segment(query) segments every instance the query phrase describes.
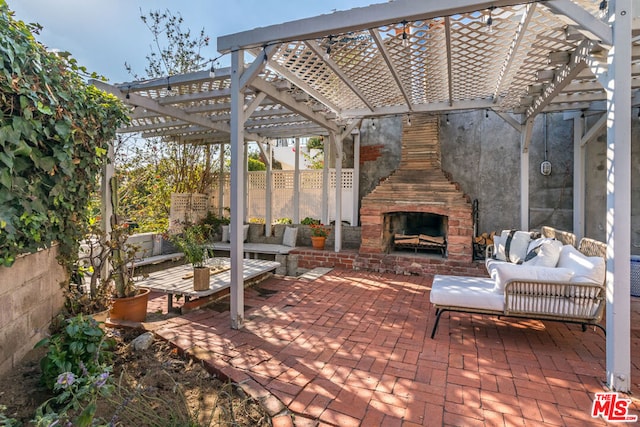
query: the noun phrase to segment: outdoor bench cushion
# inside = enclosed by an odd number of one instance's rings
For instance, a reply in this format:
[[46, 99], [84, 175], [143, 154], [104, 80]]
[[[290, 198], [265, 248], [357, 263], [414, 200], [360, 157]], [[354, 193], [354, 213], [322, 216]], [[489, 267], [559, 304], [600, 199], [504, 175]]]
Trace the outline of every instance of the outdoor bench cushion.
[[[244, 253], [278, 254], [288, 254], [292, 250], [296, 248], [294, 247], [279, 244], [259, 243], [244, 243], [243, 248]], [[222, 250], [229, 251], [231, 248], [231, 244], [227, 242], [214, 242], [208, 245], [211, 248], [215, 250]]]
[[504, 310], [504, 296], [502, 293], [494, 292], [495, 281], [490, 278], [436, 275], [434, 278], [430, 296], [431, 303], [441, 306], [452, 306], [465, 308], [502, 311]]

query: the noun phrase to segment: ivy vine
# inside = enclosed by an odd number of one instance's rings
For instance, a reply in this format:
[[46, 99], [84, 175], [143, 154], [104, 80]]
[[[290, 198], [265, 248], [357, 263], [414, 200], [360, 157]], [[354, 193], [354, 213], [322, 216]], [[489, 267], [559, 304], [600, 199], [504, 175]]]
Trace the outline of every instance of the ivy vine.
[[108, 142], [115, 138], [115, 130], [128, 120], [125, 107], [117, 98], [86, 83], [87, 72], [69, 54], [50, 52], [34, 38], [40, 29], [37, 25], [15, 20], [5, 1], [0, 0], [0, 265], [11, 266], [19, 254], [33, 252], [57, 242], [60, 246], [60, 258], [67, 267], [77, 258], [79, 241], [83, 238], [87, 222], [87, 207], [91, 195], [96, 189], [101, 168], [108, 160]]

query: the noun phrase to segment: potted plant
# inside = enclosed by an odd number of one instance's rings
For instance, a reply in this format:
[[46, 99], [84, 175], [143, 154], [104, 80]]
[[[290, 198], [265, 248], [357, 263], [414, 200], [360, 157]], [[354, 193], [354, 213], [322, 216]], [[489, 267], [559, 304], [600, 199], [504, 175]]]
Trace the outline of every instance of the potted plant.
[[192, 265], [194, 269], [193, 276], [194, 280], [193, 285], [195, 291], [202, 291], [210, 289], [210, 269], [204, 265], [205, 260], [208, 254], [205, 246], [205, 229], [200, 225], [192, 225], [185, 227], [183, 233], [171, 236], [171, 241], [184, 253], [186, 261]]
[[124, 320], [141, 322], [146, 319], [149, 289], [138, 289], [133, 282], [134, 272], [134, 261], [136, 250], [134, 245], [127, 244], [127, 240], [130, 234], [128, 224], [118, 224], [116, 219], [112, 221], [111, 239], [106, 243], [109, 249], [108, 259], [112, 269], [105, 280], [113, 286], [113, 294], [109, 316], [111, 320]]
[[149, 293], [149, 289], [138, 289], [133, 283], [134, 271], [134, 260], [137, 246], [126, 243], [131, 231], [128, 223], [120, 223], [117, 215], [118, 209], [118, 183], [116, 177], [112, 177], [109, 182], [111, 189], [111, 197], [110, 202], [114, 213], [109, 218], [111, 225], [110, 239], [104, 243], [108, 249], [108, 258], [111, 268], [105, 280], [109, 285], [113, 284], [113, 295], [109, 315], [110, 320], [123, 320], [139, 322], [145, 321], [146, 317]]
[[312, 237], [311, 235], [312, 245], [313, 248], [322, 250], [324, 248], [327, 236], [331, 233], [331, 228], [324, 225], [320, 223], [316, 224], [310, 224], [311, 231]]

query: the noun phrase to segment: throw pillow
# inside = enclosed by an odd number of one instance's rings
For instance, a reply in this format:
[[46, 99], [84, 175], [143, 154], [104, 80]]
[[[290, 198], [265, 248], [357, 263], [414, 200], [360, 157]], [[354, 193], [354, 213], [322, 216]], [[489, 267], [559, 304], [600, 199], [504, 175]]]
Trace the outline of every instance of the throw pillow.
[[567, 268], [575, 273], [570, 281], [578, 283], [592, 283], [600, 285], [604, 283], [606, 274], [606, 264], [604, 258], [600, 257], [587, 257], [571, 245], [564, 245], [561, 250], [558, 263], [558, 267]]
[[566, 282], [570, 281], [574, 272], [567, 268], [545, 267], [534, 267], [523, 265], [519, 265], [504, 263], [496, 266], [496, 274], [494, 291], [503, 293], [507, 282], [513, 280], [517, 280], [562, 282]]
[[494, 242], [494, 256], [497, 260], [506, 261], [505, 248], [503, 239], [499, 236], [495, 235], [493, 240]]
[[286, 227], [284, 232], [282, 244], [286, 246], [293, 247], [297, 246], [296, 245], [297, 237], [297, 233], [298, 229], [295, 227]]
[[[224, 242], [230, 242], [231, 232], [230, 226], [228, 225], [223, 225], [222, 228], [222, 237], [221, 241]], [[243, 241], [246, 242], [248, 238], [249, 228], [250, 227], [247, 223], [246, 225], [243, 225]]]
[[527, 255], [524, 261], [524, 264], [529, 266], [550, 267], [556, 267], [559, 259], [562, 243], [552, 238], [539, 238], [530, 242]]
[[519, 264], [525, 260], [529, 243], [531, 239], [531, 233], [526, 231], [508, 230], [503, 230], [501, 234], [501, 238], [504, 242], [505, 259], [510, 262]]

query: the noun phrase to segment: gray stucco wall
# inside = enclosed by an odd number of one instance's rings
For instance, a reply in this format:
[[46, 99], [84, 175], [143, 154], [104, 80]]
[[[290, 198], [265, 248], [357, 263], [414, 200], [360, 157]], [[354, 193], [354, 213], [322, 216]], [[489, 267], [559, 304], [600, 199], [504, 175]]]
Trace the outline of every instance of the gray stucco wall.
[[[453, 113], [440, 116], [440, 130], [442, 149], [442, 166], [471, 198], [479, 200], [479, 233], [520, 227], [520, 134], [495, 113], [482, 111]], [[573, 230], [573, 120], [566, 120], [564, 113], [550, 113], [539, 116], [535, 119], [529, 151], [529, 176], [530, 230], [544, 225], [551, 225], [559, 229]], [[361, 129], [361, 156], [360, 197], [366, 195], [397, 168], [400, 160], [402, 117], [375, 118], [376, 126], [374, 130], [371, 120], [365, 120]], [[586, 160], [586, 217], [585, 236], [605, 240], [606, 176], [606, 132], [587, 145]], [[640, 146], [640, 121], [637, 117], [638, 111], [634, 108], [632, 130], [632, 254], [640, 254]], [[545, 159], [545, 138], [546, 142], [546, 159], [552, 163], [552, 174], [544, 177], [540, 172], [540, 165]], [[588, 116], [589, 126], [600, 116]]]
[[[601, 240], [606, 238], [605, 232], [606, 228], [606, 131], [603, 131], [586, 146], [586, 172], [587, 178], [585, 235]], [[631, 254], [640, 256], [640, 121], [638, 117], [638, 109], [634, 108], [632, 112], [632, 130], [631, 139], [632, 143], [631, 172]], [[598, 120], [599, 114], [588, 118], [589, 127]]]

